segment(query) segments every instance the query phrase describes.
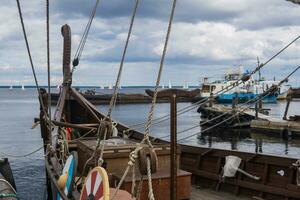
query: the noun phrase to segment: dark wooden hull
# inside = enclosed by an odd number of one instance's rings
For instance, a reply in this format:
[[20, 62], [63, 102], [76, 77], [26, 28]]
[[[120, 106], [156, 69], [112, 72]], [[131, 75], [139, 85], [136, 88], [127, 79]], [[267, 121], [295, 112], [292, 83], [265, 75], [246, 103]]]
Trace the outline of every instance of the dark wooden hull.
[[[297, 161], [297, 159], [266, 155], [217, 149], [213, 149], [197, 147], [193, 147], [185, 145], [181, 145], [182, 154], [181, 155], [181, 168], [193, 174], [193, 184], [219, 191], [224, 191], [232, 193], [236, 195], [248, 196], [252, 197], [256, 196], [265, 199], [300, 199], [300, 187], [295, 185], [296, 171], [291, 165]], [[261, 177], [260, 181], [253, 180], [239, 173], [236, 178], [225, 178], [224, 181], [220, 181], [220, 176], [222, 172], [222, 165], [224, 167], [225, 157], [229, 155], [234, 155], [242, 158], [241, 168], [246, 171], [254, 175]], [[279, 171], [284, 170], [284, 176], [279, 175]]]
[[[118, 94], [116, 102], [116, 104], [140, 104], [151, 103], [153, 99], [149, 96], [141, 94]], [[82, 94], [89, 102], [95, 105], [108, 104], [109, 104], [112, 96], [111, 94], [97, 94], [93, 95], [89, 94]], [[51, 103], [52, 105], [56, 105], [58, 101], [59, 97], [60, 94], [56, 93], [51, 93]], [[181, 102], [191, 102], [195, 100], [192, 98], [179, 98], [178, 101]], [[169, 100], [165, 98], [161, 98], [157, 100], [157, 103], [165, 103], [169, 102]]]
[[[180, 165], [181, 169], [185, 170], [192, 173], [192, 183], [195, 185], [219, 191], [225, 191], [239, 195], [251, 197], [255, 196], [266, 199], [300, 199], [300, 187], [296, 185], [297, 169], [291, 166], [297, 160], [290, 158], [243, 152], [214, 149], [181, 145]], [[83, 112], [84, 106], [88, 106], [100, 119], [104, 117], [103, 113], [98, 112], [92, 104], [74, 91], [74, 98], [71, 98], [65, 102], [72, 115], [69, 120], [70, 124], [78, 123], [78, 117], [86, 120], [80, 123], [95, 123], [92, 116]], [[242, 160], [241, 168], [250, 173], [261, 177], [260, 181], [253, 180], [239, 173], [235, 178], [227, 178], [221, 183], [220, 178], [225, 159], [227, 155], [234, 155], [240, 157]], [[70, 198], [66, 197], [63, 192], [58, 189], [57, 182], [58, 177], [61, 172], [61, 167], [49, 154], [46, 160], [47, 175], [51, 184], [52, 190], [55, 193], [60, 192], [63, 199], [69, 200]], [[132, 140], [139, 141], [143, 138], [143, 134], [134, 130], [130, 130], [126, 135]], [[78, 141], [68, 143], [70, 150], [78, 151]], [[129, 128], [118, 122], [117, 129], [121, 133]], [[168, 142], [158, 139], [151, 138], [155, 144], [168, 144]], [[79, 199], [79, 193], [75, 189], [72, 195], [72, 199]], [[285, 174], [282, 176], [278, 174], [281, 169]], [[75, 115], [77, 118], [71, 118]], [[56, 199], [54, 194], [53, 198]]]
[[300, 88], [292, 88], [291, 91], [291, 97], [294, 98], [300, 98]]
[[[215, 149], [211, 149], [200, 147], [194, 147], [185, 145], [181, 145], [181, 169], [191, 172], [193, 176], [193, 184], [217, 190], [226, 191], [237, 195], [256, 196], [262, 197], [266, 199], [281, 199], [285, 198], [296, 199], [300, 199], [300, 187], [296, 186], [296, 169], [291, 166], [297, 159], [282, 157], [240, 152]], [[261, 181], [255, 181], [248, 178], [243, 175], [239, 174], [234, 178], [227, 178], [224, 182], [220, 182], [220, 176], [226, 155], [235, 155], [243, 159], [241, 167], [248, 172], [261, 177]], [[47, 174], [52, 186], [52, 191], [60, 191], [57, 186], [57, 180], [60, 170], [55, 163], [51, 162], [51, 157], [47, 157], [46, 162]], [[143, 134], [139, 132], [132, 130], [129, 135], [129, 139], [140, 141], [143, 137]], [[119, 122], [117, 127], [120, 132], [129, 128]], [[86, 102], [97, 114], [99, 118], [105, 116], [99, 112], [87, 101]], [[77, 150], [77, 142], [71, 142], [69, 147], [73, 150]], [[69, 102], [72, 107], [79, 109], [80, 105], [71, 99], [72, 103]], [[78, 199], [79, 193], [75, 191], [73, 194], [73, 199]], [[284, 176], [277, 175], [279, 170], [283, 170], [285, 172]], [[153, 140], [157, 143], [167, 144], [167, 142], [160, 140]], [[73, 110], [73, 114], [77, 114], [77, 111]], [[62, 195], [64, 199], [68, 199], [67, 197]]]

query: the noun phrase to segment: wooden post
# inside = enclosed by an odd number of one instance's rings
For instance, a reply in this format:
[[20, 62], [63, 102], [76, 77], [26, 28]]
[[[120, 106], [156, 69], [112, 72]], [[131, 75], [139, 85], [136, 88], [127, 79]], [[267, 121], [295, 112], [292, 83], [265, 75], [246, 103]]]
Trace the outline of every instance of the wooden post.
[[262, 112], [263, 107], [263, 103], [261, 98], [259, 101], [259, 106], [258, 104], [259, 108], [259, 112]]
[[233, 97], [232, 100], [232, 109], [235, 109], [238, 102], [238, 97]]
[[258, 103], [256, 101], [255, 106], [255, 119], [258, 119]]
[[209, 107], [212, 107], [213, 101], [213, 93], [211, 91], [209, 99]]
[[[164, 90], [158, 91], [157, 98], [169, 98], [171, 103], [170, 106], [171, 117], [170, 120], [170, 138], [171, 144], [170, 161], [170, 171], [171, 175], [170, 178], [170, 199], [173, 200], [177, 200], [177, 98], [181, 97], [186, 98], [192, 98], [196, 96], [200, 92], [199, 89], [198, 89], [191, 91], [175, 89], [168, 89]], [[148, 95], [153, 97], [154, 93], [152, 90], [145, 90]]]
[[170, 137], [171, 143], [171, 161], [170, 168], [171, 174], [170, 193], [171, 200], [176, 200], [177, 198], [177, 103], [176, 99], [177, 97], [175, 93], [174, 92], [171, 98], [170, 110], [171, 112], [171, 120], [170, 124], [171, 138]]
[[287, 97], [287, 101], [285, 110], [283, 118], [283, 120], [287, 120], [287, 116], [288, 112], [291, 99], [291, 95], [288, 95]]
[[[46, 152], [46, 148], [47, 144], [51, 144], [51, 132], [48, 128], [47, 124], [48, 122], [44, 119], [45, 115], [47, 115], [47, 110], [43, 110], [43, 108], [41, 104], [40, 107], [40, 117], [39, 115], [40, 121], [41, 137], [42, 137], [44, 146], [44, 153]], [[43, 105], [48, 105], [48, 96], [46, 90], [43, 88], [40, 89], [41, 98], [43, 102]]]

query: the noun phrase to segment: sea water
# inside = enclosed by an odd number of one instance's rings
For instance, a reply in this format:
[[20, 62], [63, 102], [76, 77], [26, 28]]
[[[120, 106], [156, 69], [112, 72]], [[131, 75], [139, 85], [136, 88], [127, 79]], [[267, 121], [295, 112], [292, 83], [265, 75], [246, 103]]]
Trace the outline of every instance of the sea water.
[[[17, 88], [10, 91], [7, 87], [0, 90], [0, 152], [15, 155], [22, 155], [41, 147], [42, 143], [39, 127], [31, 129], [35, 117], [39, 117], [39, 105], [35, 89], [27, 89], [23, 91]], [[284, 139], [278, 136], [246, 132], [235, 131], [229, 133], [225, 133], [219, 130], [212, 134], [201, 133], [201, 128], [197, 127], [189, 131], [178, 134], [178, 140], [189, 136], [193, 136], [180, 142], [191, 145], [251, 152], [257, 152], [299, 158], [300, 152], [300, 139], [296, 138]], [[8, 156], [14, 175], [20, 199], [30, 200], [37, 199], [43, 199], [46, 192], [45, 183], [45, 171], [43, 150], [24, 158], [19, 158]], [[130, 104], [128, 105], [116, 105], [113, 114], [115, 120], [127, 125], [131, 125], [147, 121], [147, 115], [151, 104]], [[200, 115], [197, 111], [197, 107], [192, 110], [182, 115], [178, 116], [178, 132], [199, 124], [200, 120]], [[150, 131], [151, 135], [158, 138], [164, 137], [167, 139], [170, 132], [169, 124], [169, 120], [165, 121], [152, 127]], [[285, 108], [285, 102], [279, 102], [276, 104], [270, 104], [264, 105], [264, 108], [271, 108], [270, 114], [275, 117], [281, 118]], [[163, 117], [170, 112], [168, 103], [161, 103], [156, 106], [154, 118]], [[289, 115], [299, 114], [300, 102], [295, 101], [291, 102]], [[141, 93], [145, 90], [142, 88], [137, 89], [132, 88], [128, 89], [121, 89], [121, 92], [128, 93]], [[108, 105], [97, 105], [96, 108], [105, 113], [108, 109]], [[191, 103], [178, 103], [178, 110], [187, 106], [191, 105]], [[145, 126], [140, 126], [136, 128], [142, 132]], [[101, 90], [102, 93], [111, 93], [111, 90]]]

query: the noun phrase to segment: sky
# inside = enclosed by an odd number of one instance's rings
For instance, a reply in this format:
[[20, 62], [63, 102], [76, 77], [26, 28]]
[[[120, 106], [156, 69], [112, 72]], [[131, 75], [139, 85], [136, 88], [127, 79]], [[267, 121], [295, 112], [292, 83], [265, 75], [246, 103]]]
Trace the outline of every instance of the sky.
[[[242, 65], [245, 70], [253, 70], [257, 64], [257, 56], [261, 62], [265, 62], [287, 44], [300, 34], [300, 6], [284, 0], [178, 0], [161, 82], [161, 85], [168, 85], [169, 80], [174, 85], [199, 85], [203, 77], [221, 78], [229, 70], [236, 70]], [[73, 85], [87, 85], [106, 86], [114, 84], [117, 75], [135, 0], [100, 0], [96, 15], [94, 20], [79, 64], [73, 74]], [[140, 0], [136, 18], [124, 65], [124, 69], [120, 85], [154, 85], [157, 75], [172, 4], [172, 0]], [[0, 85], [33, 85], [34, 83], [17, 9], [16, 1], [8, 0], [2, 0], [0, 10]], [[50, 9], [51, 84], [56, 85], [62, 82], [62, 54], [63, 42], [60, 29], [62, 25], [69, 24], [72, 30], [72, 59], [77, 48], [82, 34], [96, 0], [50, 0]], [[46, 24], [45, 1], [27, 0], [20, 0], [22, 10], [30, 47], [38, 80], [40, 85], [47, 85], [46, 34]], [[265, 67], [262, 71], [262, 75], [268, 79], [281, 79], [300, 64], [300, 39]], [[299, 71], [289, 80], [292, 85], [300, 85]]]

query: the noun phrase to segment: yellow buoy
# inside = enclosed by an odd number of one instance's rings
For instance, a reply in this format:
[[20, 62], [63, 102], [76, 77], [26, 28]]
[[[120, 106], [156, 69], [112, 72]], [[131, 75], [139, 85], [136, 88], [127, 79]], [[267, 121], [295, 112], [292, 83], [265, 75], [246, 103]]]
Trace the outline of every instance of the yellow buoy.
[[63, 190], [65, 188], [67, 180], [68, 174], [68, 172], [66, 172], [66, 173], [61, 175], [58, 180], [58, 184], [59, 188]]

